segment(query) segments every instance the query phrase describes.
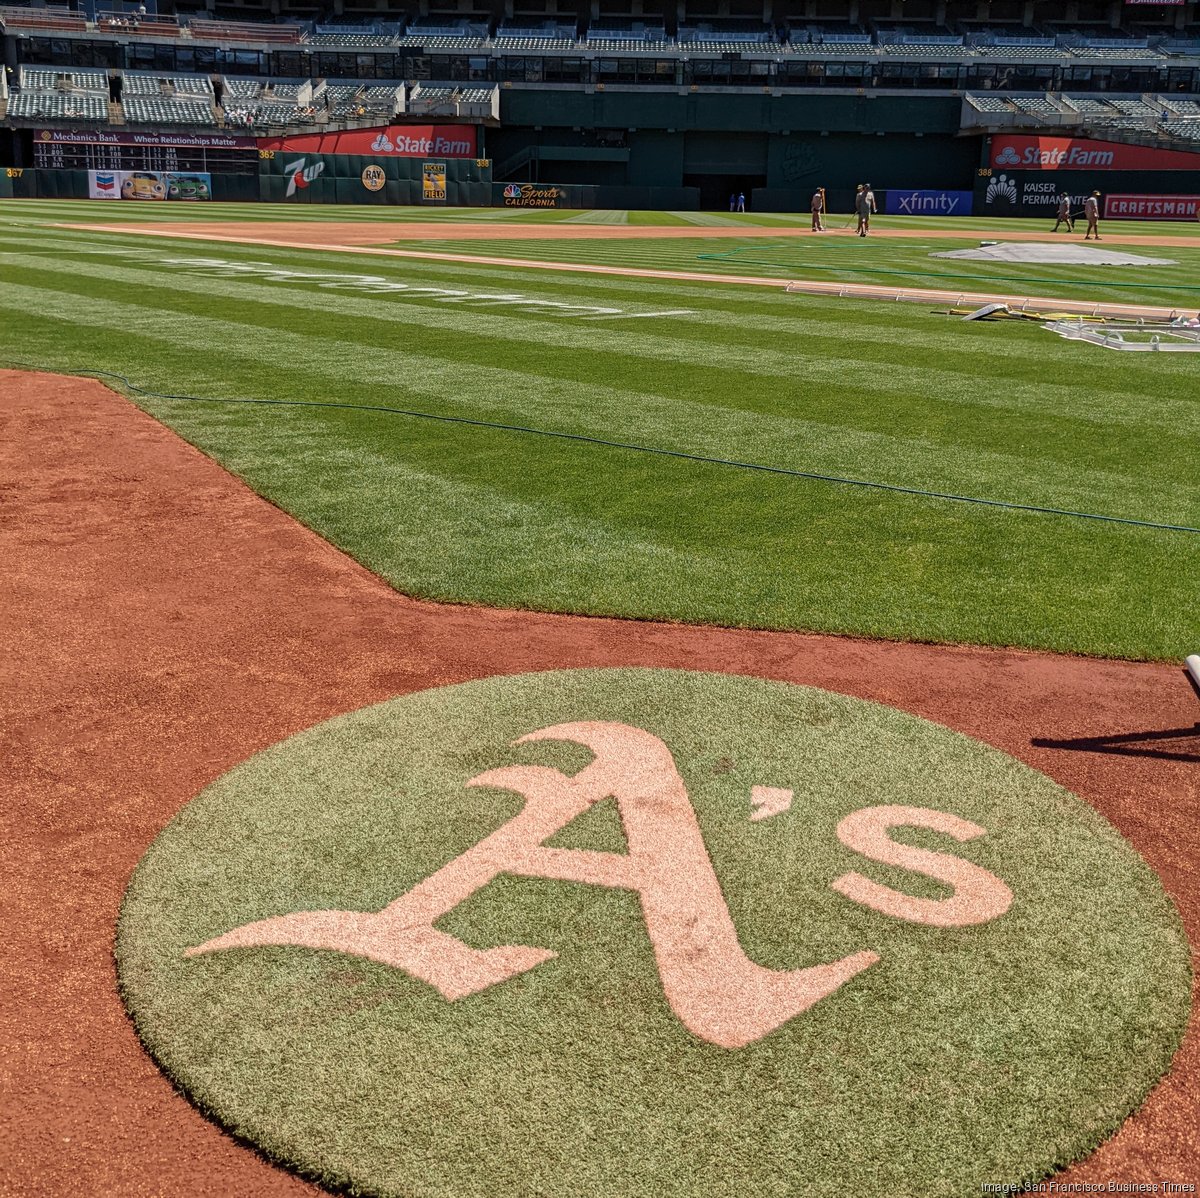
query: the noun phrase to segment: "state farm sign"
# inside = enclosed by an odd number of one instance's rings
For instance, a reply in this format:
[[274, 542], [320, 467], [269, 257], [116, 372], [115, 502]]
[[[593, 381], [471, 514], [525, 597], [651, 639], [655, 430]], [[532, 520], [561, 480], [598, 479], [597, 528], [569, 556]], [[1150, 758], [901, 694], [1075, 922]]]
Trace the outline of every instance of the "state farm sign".
[[993, 169], [1054, 170], [1187, 170], [1200, 171], [1200, 152], [1162, 150], [1141, 146], [1082, 139], [1044, 136], [1005, 136], [993, 137], [990, 162]]
[[408, 158], [434, 156], [448, 158], [475, 158], [477, 154], [477, 129], [471, 126], [449, 125], [392, 126], [367, 129], [260, 139], [258, 143], [260, 150], [292, 153], [353, 155]]

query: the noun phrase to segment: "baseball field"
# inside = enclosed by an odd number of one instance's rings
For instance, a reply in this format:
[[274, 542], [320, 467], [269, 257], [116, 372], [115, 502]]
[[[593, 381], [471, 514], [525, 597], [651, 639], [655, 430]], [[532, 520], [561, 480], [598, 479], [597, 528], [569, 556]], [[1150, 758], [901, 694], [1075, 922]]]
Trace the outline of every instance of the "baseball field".
[[178, 1193], [547, 1194], [965, 1194], [1020, 1184], [1200, 1183], [1193, 948], [1200, 933], [1200, 722], [1181, 660], [1200, 649], [1200, 353], [1116, 349], [1058, 335], [1040, 320], [962, 321], [986, 299], [1045, 313], [1196, 316], [1200, 302], [1200, 226], [1106, 223], [1102, 248], [1137, 261], [1049, 260], [1082, 240], [1034, 222], [879, 217], [869, 238], [776, 214], [549, 212], [12, 201], [0, 204], [0, 418], [4, 421], [5, 697], [17, 819], [5, 846], [12, 972], [24, 980], [4, 1036], [17, 1105], [12, 1192]]

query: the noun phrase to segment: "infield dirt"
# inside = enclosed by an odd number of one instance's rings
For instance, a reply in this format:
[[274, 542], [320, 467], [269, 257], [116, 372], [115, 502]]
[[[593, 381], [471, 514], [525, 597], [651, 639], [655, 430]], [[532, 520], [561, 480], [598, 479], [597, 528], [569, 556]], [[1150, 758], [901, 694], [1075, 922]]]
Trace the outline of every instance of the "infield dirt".
[[[609, 276], [775, 288], [821, 296], [881, 300], [907, 300], [954, 306], [1002, 303], [1019, 308], [1087, 316], [1165, 321], [1181, 316], [1182, 307], [1043, 297], [1007, 287], [968, 291], [770, 277], [494, 256], [443, 249], [395, 248], [394, 243], [425, 240], [496, 239], [500, 231], [494, 225], [433, 223], [362, 224], [331, 222], [297, 222], [208, 222], [137, 226], [137, 233], [167, 239], [320, 250], [341, 253]], [[570, 225], [569, 230], [581, 230], [583, 239], [598, 240], [744, 236], [739, 229]], [[521, 229], [517, 240], [579, 240], [560, 225], [506, 225], [502, 232], [506, 239], [510, 229]], [[1129, 236], [1112, 244], [1191, 246], [1195, 241], [1184, 238]], [[95, 232], [130, 233], [131, 226], [72, 224], [64, 227]], [[1010, 240], [1055, 240], [1051, 235], [1002, 232], [989, 235]], [[878, 236], [908, 237], [931, 236], [927, 230], [884, 230]], [[780, 236], [780, 231], [749, 228], [749, 237]]]
[[[117, 994], [111, 952], [118, 905], [132, 869], [161, 828], [201, 788], [253, 753], [324, 719], [398, 694], [494, 674], [588, 666], [635, 665], [726, 671], [813, 685], [894, 705], [986, 741], [1034, 766], [1089, 801], [1125, 835], [1158, 873], [1182, 914], [1192, 944], [1200, 943], [1200, 740], [1196, 701], [1180, 670], [1167, 666], [997, 651], [533, 614], [420, 603], [399, 595], [122, 398], [93, 381], [0, 371], [4, 505], [1, 647], [7, 667], [0, 712], [8, 743], [11, 827], [4, 841], [6, 951], [2, 1070], [6, 1101], [3, 1194], [223, 1195], [315, 1192], [230, 1140], [177, 1095], [141, 1049]], [[1171, 1072], [1115, 1137], [1060, 1181], [1200, 1182], [1200, 1029], [1194, 1016]], [[1033, 742], [1080, 739], [1089, 744], [1053, 748]]]
[[[398, 242], [433, 240], [594, 240], [759, 239], [808, 238], [815, 235], [798, 227], [724, 226], [649, 226], [572, 223], [508, 223], [500, 227], [495, 222], [443, 221], [350, 222], [326, 221], [296, 221], [202, 221], [137, 225], [136, 232], [179, 236], [185, 234], [218, 240], [287, 241], [316, 247], [382, 245]], [[871, 230], [871, 238], [929, 240], [936, 237], [944, 238], [1055, 242], [1081, 239], [1051, 233], [1006, 230], [992, 231], [981, 224], [978, 229], [944, 231], [882, 227]], [[1105, 244], [1192, 247], [1198, 244], [1195, 237], [1166, 234], [1121, 234], [1104, 236]], [[123, 233], [131, 232], [131, 226], [72, 223], [69, 227]], [[819, 237], [855, 237], [853, 229], [830, 229]]]

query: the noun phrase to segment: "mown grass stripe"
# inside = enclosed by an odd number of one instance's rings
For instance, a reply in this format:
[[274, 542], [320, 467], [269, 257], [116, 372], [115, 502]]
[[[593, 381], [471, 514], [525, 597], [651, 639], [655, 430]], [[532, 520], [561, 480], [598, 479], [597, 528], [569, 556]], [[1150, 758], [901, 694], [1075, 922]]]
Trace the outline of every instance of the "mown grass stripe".
[[[556, 263], [748, 275], [786, 279], [814, 278], [824, 282], [868, 283], [895, 288], [931, 288], [967, 292], [987, 288], [1001, 292], [1065, 298], [1164, 304], [1192, 310], [1200, 305], [1200, 288], [1194, 283], [1200, 252], [1189, 248], [1150, 249], [1146, 256], [1176, 259], [1180, 265], [1130, 268], [949, 261], [930, 258], [933, 249], [964, 248], [964, 242], [942, 241], [926, 246], [903, 242], [805, 239], [776, 244], [768, 239], [746, 244], [684, 239], [660, 242], [559, 240], [532, 245], [524, 241], [459, 242], [450, 237], [424, 243], [426, 248], [467, 255], [537, 259]], [[1097, 271], [1107, 271], [1105, 279], [1097, 279]]]
[[[839, 464], [849, 460], [860, 463], [858, 477], [907, 486], [980, 495], [978, 478], [1004, 474], [1012, 491], [985, 497], [1050, 507], [1070, 507], [1132, 518], [1188, 523], [1200, 492], [1191, 485], [1164, 490], [1149, 480], [1094, 467], [1048, 470], [1048, 463], [956, 443], [953, 452], [924, 436], [902, 436], [847, 426], [730, 410], [692, 401], [683, 410], [677, 401], [620, 388], [593, 386], [476, 362], [467, 370], [457, 358], [405, 352], [366, 341], [367, 324], [352, 321], [360, 340], [291, 332], [267, 321], [263, 305], [251, 305], [252, 320], [219, 320], [177, 308], [180, 295], [166, 293], [158, 306], [95, 299], [65, 291], [48, 292], [16, 285], [7, 289], [13, 306], [55, 298], [39, 305], [59, 318], [86, 321], [113, 329], [136, 329], [138, 336], [180, 344], [190, 340], [221, 345], [226, 356], [287, 361], [306, 378], [327, 378], [370, 386], [375, 403], [385, 394], [425, 396], [427, 410], [468, 414], [549, 428], [575, 428], [592, 436], [649, 443], [668, 449], [826, 473], [847, 473]], [[108, 282], [107, 295], [145, 295], [146, 287]], [[1121, 511], [1110, 506], [1122, 500], [1135, 506]], [[396, 385], [396, 376], [418, 382]], [[285, 388], [282, 397], [297, 397]]]
[[[855, 340], [853, 357], [839, 355], [848, 347], [836, 323], [810, 319], [785, 325], [784, 330], [793, 340], [802, 329], [803, 339], [790, 350], [773, 348], [775, 329], [765, 330], [752, 318], [697, 312], [684, 320], [633, 329], [562, 322], [562, 317], [523, 315], [518, 306], [480, 308], [417, 295], [385, 295], [363, 299], [316, 286], [319, 280], [268, 283], [259, 276], [214, 277], [203, 268], [164, 277], [154, 262], [125, 268], [102, 258], [81, 263], [51, 263], [30, 255], [11, 255], [11, 266], [53, 274], [88, 276], [306, 311], [316, 307], [367, 320], [396, 322], [428, 329], [454, 330], [478, 339], [493, 338], [603, 354], [610, 358], [636, 358], [782, 380], [796, 378], [799, 352], [805, 380], [817, 388], [830, 386], [840, 374], [886, 363], [889, 373], [870, 387], [874, 399], [925, 389], [924, 409], [954, 407], [995, 409], [1007, 422], [1013, 414], [1043, 412], [1047, 401], [1058, 405], [1065, 438], [1087, 437], [1089, 425], [1124, 425], [1132, 436], [1144, 429], [1157, 439], [1164, 418], [1172, 417], [1179, 435], [1200, 434], [1200, 406], [1183, 399], [1163, 405], [1143, 403], [1120, 375], [1105, 378], [1097, 389], [1082, 393], [1068, 385], [1030, 381], [1026, 352], [1011, 344], [1004, 355], [988, 349], [941, 359], [939, 369], [896, 366], [893, 356], [912, 334], [905, 328], [894, 328]], [[392, 269], [371, 277], [417, 282], [418, 273]], [[990, 386], [962, 388], [963, 377], [974, 379], [985, 368], [990, 376]], [[806, 397], [807, 409], [830, 408], [829, 400], [818, 395]], [[540, 290], [521, 289], [535, 299], [560, 295], [543, 284]], [[554, 374], [565, 355], [540, 367], [545, 374]], [[745, 407], [747, 390], [724, 406]], [[934, 341], [937, 348], [951, 348], [948, 334]], [[1187, 364], [1174, 359], [1168, 368], [1184, 372]], [[712, 340], [715, 327], [727, 344]], [[703, 331], [686, 327], [701, 322]]]
[[[356, 258], [310, 250], [155, 241], [168, 256], [250, 261], [612, 304], [695, 308], [698, 317], [635, 328], [604, 347], [538, 340], [576, 327], [551, 319], [476, 312], [500, 322], [484, 329], [435, 301], [390, 301], [336, 293], [337, 309], [302, 284], [222, 282], [232, 294], [207, 294], [211, 281], [138, 262], [132, 278], [105, 279], [96, 267], [136, 265], [80, 251], [146, 246], [139, 230], [153, 212], [47, 203], [52, 219], [9, 220], [25, 206], [0, 202], [0, 237], [30, 264], [0, 255], [5, 352], [45, 366], [115, 370], [159, 390], [196, 394], [347, 400], [526, 423], [586, 435], [633, 431], [626, 439], [705, 448], [723, 456], [828, 462], [829, 472], [962, 482], [967, 493], [1069, 499], [1074, 492], [1135, 515], [1195, 511], [1197, 402], [1191, 365], [1061, 343], [1035, 328], [957, 325], [912, 306], [816, 301], [725, 286], [535, 273], [511, 267]], [[508, 605], [991, 643], [1158, 657], [1193, 651], [1200, 552], [1177, 535], [889, 496], [509, 433], [331, 409], [261, 409], [142, 400], [144, 405], [271, 498], [409, 592]], [[346, 219], [352, 211], [278, 209], [253, 209], [267, 219]], [[54, 227], [72, 219], [113, 219], [126, 233], [106, 235]], [[954, 227], [941, 221], [939, 236], [870, 250], [925, 253]], [[246, 219], [216, 206], [185, 212], [190, 219]]]

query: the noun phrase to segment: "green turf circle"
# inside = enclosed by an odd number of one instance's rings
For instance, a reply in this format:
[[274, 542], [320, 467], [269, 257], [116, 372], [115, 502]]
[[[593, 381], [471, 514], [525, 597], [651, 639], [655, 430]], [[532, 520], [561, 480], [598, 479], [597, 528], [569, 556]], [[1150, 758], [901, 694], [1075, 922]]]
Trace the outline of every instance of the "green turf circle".
[[[1156, 876], [1096, 811], [1031, 769], [976, 741], [894, 709], [804, 687], [735, 676], [652, 670], [580, 670], [496, 678], [414, 694], [329, 721], [265, 751], [220, 779], [186, 807], [146, 853], [125, 896], [116, 945], [122, 990], [145, 1045], [199, 1107], [279, 1161], [327, 1184], [370, 1194], [488, 1195], [976, 1194], [981, 1183], [1031, 1180], [1084, 1154], [1118, 1126], [1167, 1068], [1187, 1017], [1191, 976], [1185, 937]], [[556, 958], [455, 1003], [400, 970], [342, 953], [290, 947], [225, 950], [187, 958], [183, 950], [251, 921], [302, 910], [378, 911], [515, 816], [523, 800], [509, 790], [463, 786], [477, 774], [506, 765], [538, 764], [575, 774], [592, 753], [569, 741], [511, 742], [541, 727], [581, 720], [621, 722], [654, 733], [672, 750], [745, 954], [770, 969], [794, 969], [870, 949], [881, 960], [808, 1010], [744, 1049], [721, 1049], [692, 1035], [669, 1008], [634, 892], [502, 874], [436, 924], [474, 948], [517, 944], [555, 950]], [[975, 928], [939, 929], [881, 915], [834, 892], [829, 882], [851, 869], [914, 898], [946, 898], [950, 889], [912, 872], [871, 862], [840, 844], [834, 830], [849, 812], [885, 803], [933, 808], [982, 825], [988, 834], [963, 845], [932, 832], [898, 828], [892, 839], [964, 858], [1000, 877], [1015, 896], [1008, 912]], [[609, 798], [546, 841], [555, 847], [625, 852], [620, 815]], [[793, 790], [789, 811], [752, 823], [750, 791], [756, 784]]]

